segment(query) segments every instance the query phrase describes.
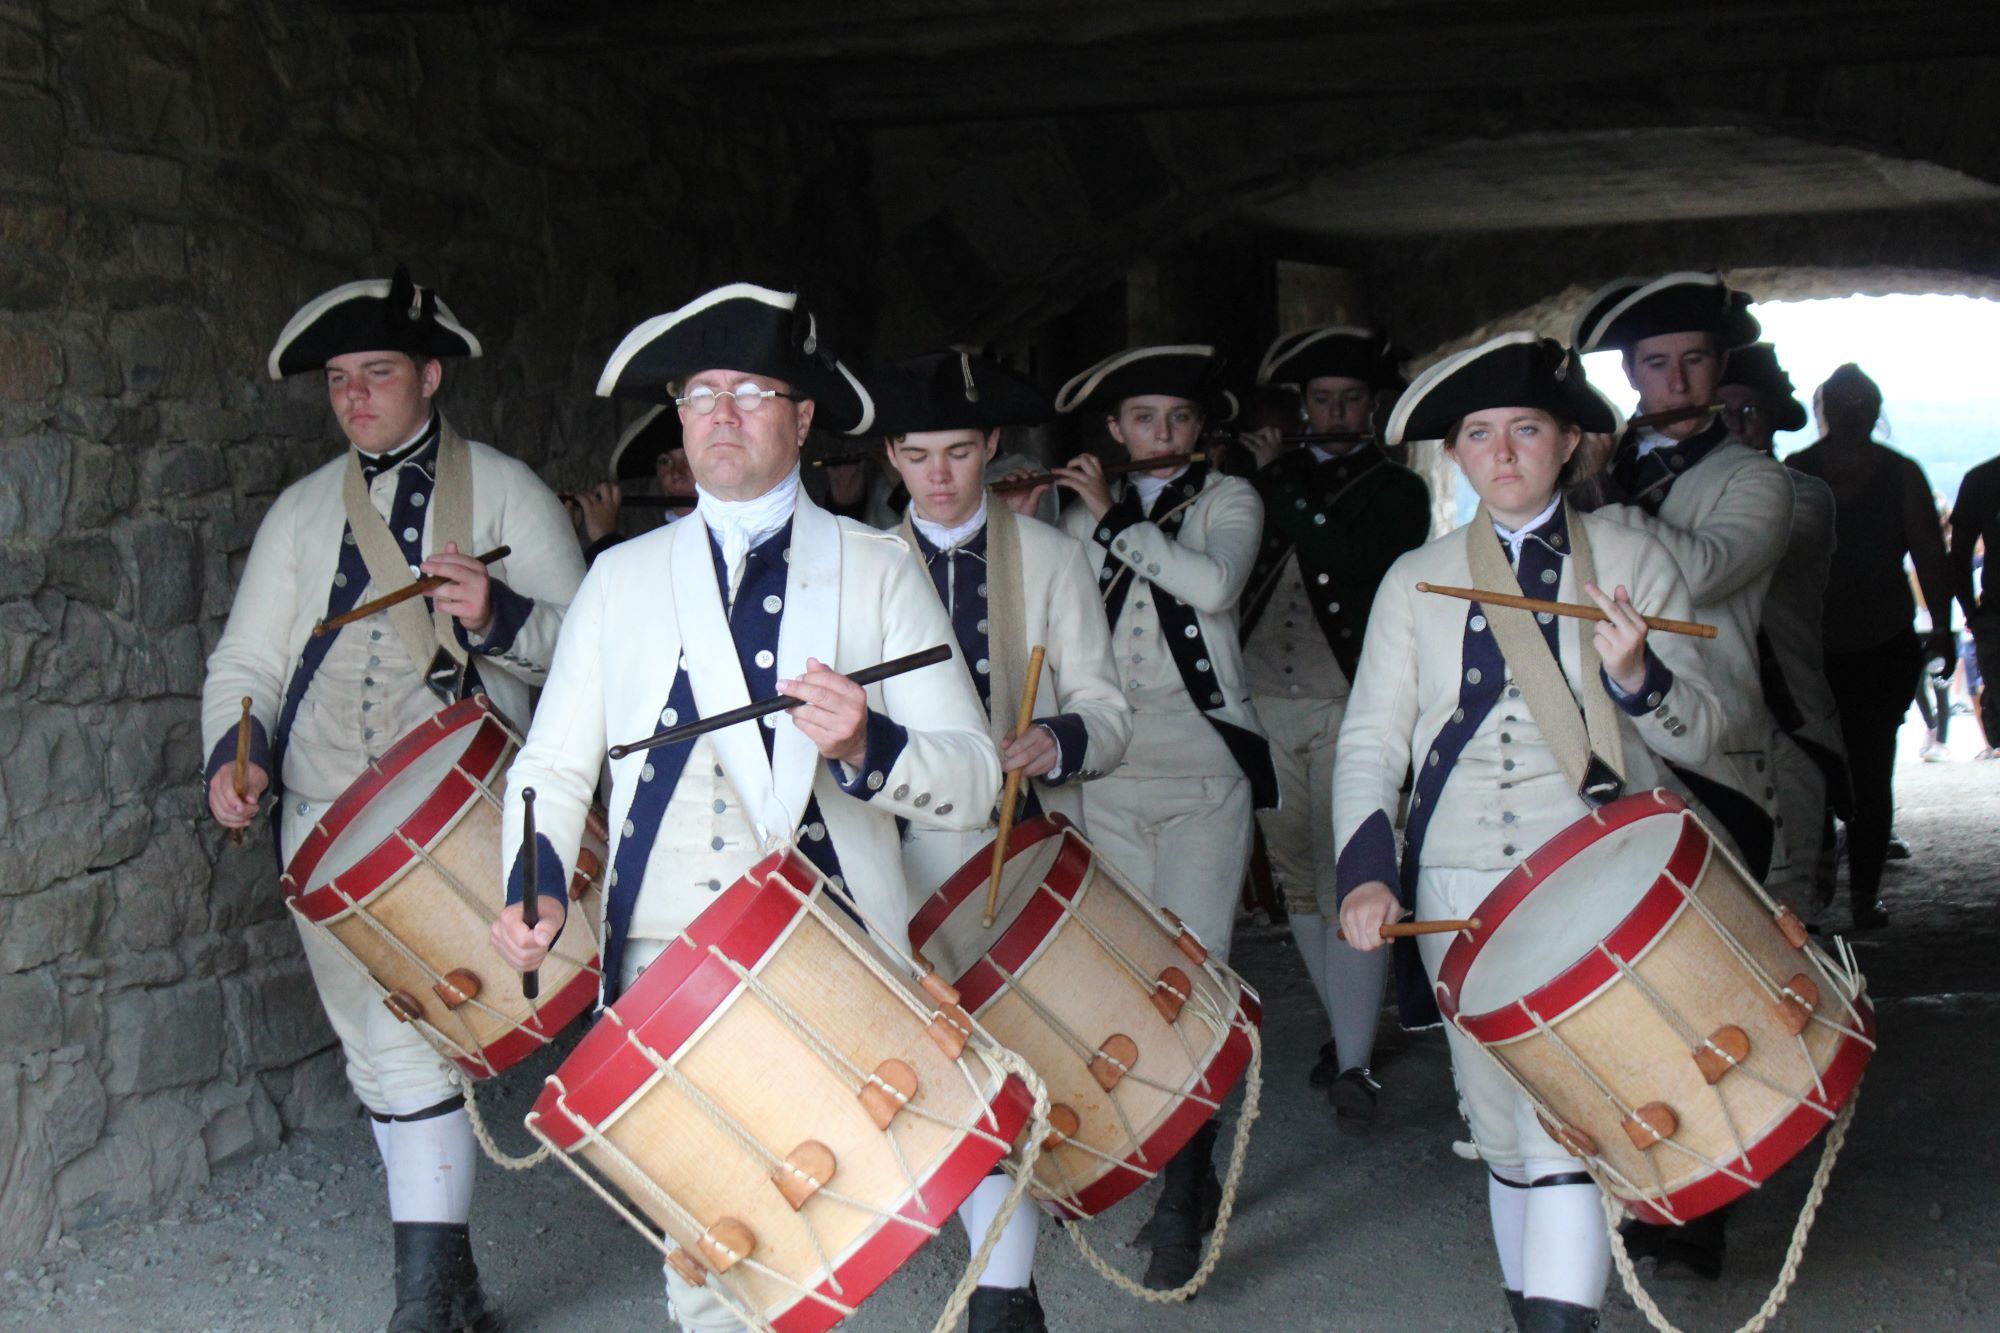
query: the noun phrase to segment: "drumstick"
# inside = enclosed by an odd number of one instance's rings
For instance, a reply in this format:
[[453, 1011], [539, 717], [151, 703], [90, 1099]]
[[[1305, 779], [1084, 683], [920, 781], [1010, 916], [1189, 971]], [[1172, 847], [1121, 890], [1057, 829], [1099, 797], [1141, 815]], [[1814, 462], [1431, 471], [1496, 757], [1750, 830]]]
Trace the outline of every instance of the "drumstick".
[[[1447, 919], [1415, 920], [1384, 924], [1379, 931], [1383, 938], [1400, 938], [1480, 929], [1482, 923], [1479, 918]], [[1345, 930], [1337, 930], [1337, 939], [1346, 940]]]
[[[660, 732], [642, 740], [610, 747], [607, 753], [610, 759], [617, 760], [638, 752], [695, 738], [726, 727], [799, 706], [804, 701], [790, 695], [778, 694], [742, 707]], [[865, 686], [911, 671], [947, 661], [951, 656], [951, 647], [941, 644], [928, 649], [848, 673], [848, 678], [856, 684]]]
[[[1104, 464], [1101, 469], [1105, 476], [1183, 466], [1206, 461], [1209, 456], [1203, 452], [1171, 454], [1148, 458], [1136, 458]], [[1003, 480], [992, 484], [989, 489], [997, 493], [1005, 493], [1054, 483], [1060, 479], [1052, 472], [1041, 472]]]
[[[1007, 773], [1001, 799], [997, 837], [994, 846], [991, 872], [982, 917], [982, 926], [990, 928], [994, 922], [1009, 840], [1014, 822], [1015, 809], [1023, 779], [1024, 770], [1016, 769]], [[1033, 710], [1046, 651], [1045, 645], [1036, 645], [1031, 653], [1013, 736], [1019, 738], [1033, 722]]]
[[[523, 877], [522, 922], [532, 932], [539, 923], [538, 893], [539, 861], [534, 811], [535, 791], [531, 786], [522, 790], [523, 820]], [[539, 987], [538, 968], [522, 972], [521, 987], [523, 998], [532, 1001], [538, 998]]]
[[[251, 738], [251, 712], [253, 705], [253, 698], [245, 695], [241, 701], [241, 713], [237, 730], [232, 779], [234, 792], [239, 800], [247, 796], [247, 777], [248, 761]], [[243, 839], [242, 828], [234, 828], [230, 830], [231, 846], [241, 846]]]
[[[433, 591], [450, 581], [445, 575], [430, 575], [382, 596], [360, 604], [348, 611], [331, 619], [317, 622], [311, 632], [315, 637], [322, 636], [400, 603]], [[512, 552], [510, 546], [502, 545], [476, 557], [481, 564], [488, 565], [505, 558]]]
[[[1417, 591], [1451, 596], [1482, 603], [1599, 622], [1607, 621], [1607, 615], [1597, 606], [1543, 600], [1499, 592], [1418, 582]], [[1651, 629], [1708, 639], [1717, 638], [1716, 626], [1690, 621], [1641, 615], [1642, 621]]]

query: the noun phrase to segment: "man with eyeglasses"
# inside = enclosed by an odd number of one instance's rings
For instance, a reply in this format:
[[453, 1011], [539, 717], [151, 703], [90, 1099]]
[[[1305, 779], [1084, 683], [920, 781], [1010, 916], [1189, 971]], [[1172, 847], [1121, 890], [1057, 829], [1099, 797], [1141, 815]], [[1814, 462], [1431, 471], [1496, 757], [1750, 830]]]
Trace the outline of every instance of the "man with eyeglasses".
[[[964, 665], [954, 659], [863, 688], [847, 672], [954, 641], [951, 623], [930, 584], [897, 537], [828, 514], [800, 490], [799, 452], [813, 423], [855, 436], [870, 428], [874, 404], [855, 377], [820, 346], [817, 322], [795, 294], [738, 282], [638, 326], [618, 346], [599, 381], [598, 393], [676, 403], [698, 501], [688, 518], [603, 550], [578, 591], [532, 729], [509, 774], [502, 847], [510, 901], [491, 935], [511, 968], [538, 968], [563, 924], [566, 900], [545, 893], [535, 929], [522, 925], [521, 790], [535, 789], [539, 884], [567, 885], [607, 747], [784, 692], [803, 701], [798, 708], [611, 762], [611, 865], [602, 957], [608, 1000], [615, 997], [730, 885], [769, 851], [794, 843], [871, 930], [897, 934], [884, 943], [906, 950], [907, 901], [897, 820], [967, 830], [984, 826], [1000, 789], [998, 756]], [[709, 1288], [692, 1287], [669, 1269], [668, 1294], [683, 1329], [734, 1330], [743, 1326]]]

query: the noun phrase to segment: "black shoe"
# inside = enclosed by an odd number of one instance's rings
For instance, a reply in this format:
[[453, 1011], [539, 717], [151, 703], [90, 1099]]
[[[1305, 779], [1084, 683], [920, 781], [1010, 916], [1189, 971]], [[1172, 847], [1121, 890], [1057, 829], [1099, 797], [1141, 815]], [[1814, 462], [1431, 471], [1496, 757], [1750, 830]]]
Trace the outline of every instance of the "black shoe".
[[1337, 1126], [1347, 1132], [1359, 1134], [1371, 1131], [1377, 1118], [1378, 1100], [1382, 1085], [1368, 1069], [1356, 1067], [1341, 1072], [1328, 1089], [1328, 1098], [1335, 1111]]
[[1911, 859], [1912, 853], [1909, 844], [1899, 835], [1892, 832], [1887, 841], [1885, 855], [1885, 860], [1898, 861], [1906, 861]]
[[1219, 1128], [1213, 1120], [1203, 1125], [1162, 1172], [1162, 1190], [1149, 1226], [1152, 1254], [1143, 1280], [1148, 1289], [1171, 1290], [1184, 1285], [1199, 1268], [1205, 1186], [1212, 1182], [1218, 1195], [1220, 1182], [1215, 1182], [1212, 1154]]
[[1889, 914], [1877, 903], [1854, 903], [1851, 908], [1852, 928], [1856, 931], [1874, 930], [1886, 927], [1890, 922]]
[[1308, 1080], [1310, 1088], [1323, 1089], [1331, 1085], [1340, 1072], [1336, 1047], [1333, 1041], [1329, 1040], [1320, 1047], [1319, 1057], [1309, 1074]]
[[1696, 1279], [1711, 1282], [1719, 1281], [1726, 1252], [1726, 1223], [1728, 1210], [1724, 1209], [1701, 1216], [1678, 1228], [1662, 1229], [1655, 1275], [1660, 1280], [1679, 1280]]
[[1517, 1319], [1517, 1326], [1521, 1333], [1590, 1333], [1600, 1327], [1597, 1309], [1543, 1297], [1525, 1297], [1521, 1303], [1521, 1312]]
[[481, 1290], [466, 1224], [422, 1223], [394, 1223], [396, 1307], [387, 1325], [387, 1333], [489, 1333], [499, 1327], [498, 1313]]
[[1047, 1333], [1043, 1312], [1033, 1281], [1025, 1288], [1002, 1288], [982, 1286], [975, 1288], [968, 1305], [968, 1333]]
[[1671, 1228], [1666, 1226], [1643, 1222], [1637, 1219], [1627, 1219], [1618, 1228], [1619, 1236], [1624, 1242], [1629, 1258], [1635, 1263], [1648, 1258], [1658, 1259], [1662, 1241]]
[[[1198, 1193], [1200, 1208], [1200, 1231], [1204, 1235], [1213, 1230], [1218, 1217], [1222, 1191], [1221, 1184], [1211, 1162], [1198, 1180]], [[1134, 1236], [1133, 1245], [1139, 1248], [1153, 1248], [1154, 1222], [1158, 1215], [1157, 1207], [1155, 1212]]]

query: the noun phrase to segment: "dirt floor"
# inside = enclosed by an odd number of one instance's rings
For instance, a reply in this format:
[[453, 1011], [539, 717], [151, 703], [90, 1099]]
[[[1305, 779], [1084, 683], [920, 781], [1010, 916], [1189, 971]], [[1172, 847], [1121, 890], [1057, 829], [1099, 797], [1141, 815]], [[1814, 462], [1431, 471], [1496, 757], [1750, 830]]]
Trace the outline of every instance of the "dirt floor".
[[[1990, 1110], [2000, 1099], [2000, 874], [2000, 763], [1970, 761], [1978, 740], [1962, 718], [1951, 763], [1916, 763], [1913, 727], [1900, 783], [1899, 827], [1914, 856], [1891, 867], [1885, 898], [1895, 924], [1853, 942], [1878, 1005], [1883, 1040], [1791, 1301], [1772, 1328], [1826, 1330], [2000, 1329], [2000, 1128]], [[1238, 964], [1268, 1002], [1266, 1093], [1226, 1258], [1199, 1299], [1179, 1310], [1142, 1306], [1108, 1287], [1082, 1264], [1065, 1238], [1046, 1227], [1038, 1278], [1051, 1326], [1059, 1330], [1501, 1330], [1508, 1326], [1487, 1234], [1482, 1171], [1450, 1151], [1462, 1130], [1438, 1036], [1384, 1039], [1385, 1125], [1366, 1139], [1341, 1135], [1303, 1076], [1324, 1033], [1286, 931], [1248, 924], [1239, 933]], [[158, 1220], [111, 1223], [0, 1272], [0, 1324], [58, 1333], [87, 1330], [374, 1330], [387, 1319], [391, 1262], [381, 1176], [368, 1132], [360, 1120], [343, 1130], [297, 1135], [277, 1153], [219, 1176], [207, 1191]], [[516, 1330], [638, 1330], [667, 1326], [656, 1258], [560, 1166], [519, 1174], [482, 1168], [474, 1236], [486, 1279]], [[1659, 1284], [1654, 1294], [1684, 1329], [1734, 1329], [1754, 1312], [1777, 1271], [1818, 1147], [1736, 1210], [1725, 1277], [1719, 1285]], [[963, 1236], [953, 1227], [897, 1275], [849, 1326], [867, 1331], [928, 1329], [966, 1257]], [[490, 1115], [517, 1149], [527, 1144], [517, 1119], [553, 1058], [518, 1071], [485, 1098]], [[1096, 1234], [1115, 1245], [1127, 1239], [1150, 1207], [1143, 1194], [1100, 1221]], [[1614, 1279], [1604, 1324], [1615, 1331], [1645, 1327]], [[1142, 1255], [1116, 1247], [1117, 1260], [1136, 1273]]]

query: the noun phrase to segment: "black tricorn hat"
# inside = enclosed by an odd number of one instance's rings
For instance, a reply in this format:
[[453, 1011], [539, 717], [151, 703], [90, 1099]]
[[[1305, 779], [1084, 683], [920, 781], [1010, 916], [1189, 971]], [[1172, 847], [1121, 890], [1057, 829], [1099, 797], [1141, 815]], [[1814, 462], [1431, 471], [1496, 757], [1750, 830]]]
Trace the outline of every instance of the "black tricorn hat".
[[987, 431], [1006, 426], [1036, 425], [1052, 420], [1056, 414], [1051, 398], [1036, 385], [996, 362], [964, 352], [952, 351], [922, 355], [864, 377], [864, 384], [876, 405], [875, 433], [891, 438], [913, 433], [965, 430]]
[[1769, 400], [1775, 411], [1775, 431], [1796, 431], [1806, 428], [1808, 417], [1806, 409], [1796, 396], [1796, 387], [1778, 360], [1774, 346], [1765, 341], [1731, 351], [1720, 383], [1750, 388]]
[[1419, 375], [1399, 401], [1388, 422], [1384, 441], [1392, 447], [1410, 441], [1444, 439], [1467, 414], [1494, 408], [1518, 407], [1539, 409], [1592, 433], [1617, 434], [1624, 424], [1618, 409], [1588, 382], [1580, 357], [1557, 341], [1525, 331], [1506, 334], [1442, 360]]
[[395, 351], [417, 359], [482, 356], [478, 339], [460, 324], [435, 291], [415, 285], [405, 267], [398, 265], [392, 278], [359, 280], [336, 287], [304, 304], [284, 327], [266, 361], [271, 379], [323, 369], [332, 358], [356, 352]]
[[1371, 390], [1398, 389], [1408, 383], [1402, 369], [1409, 355], [1379, 331], [1358, 326], [1330, 325], [1288, 333], [1273, 341], [1257, 371], [1256, 383], [1304, 385], [1314, 379], [1332, 377], [1352, 379], [1367, 384]]
[[1582, 354], [1607, 349], [1629, 351], [1635, 344], [1648, 338], [1678, 333], [1707, 333], [1715, 335], [1725, 351], [1754, 344], [1762, 333], [1758, 321], [1748, 311], [1753, 299], [1746, 293], [1731, 289], [1718, 273], [1676, 272], [1651, 280], [1624, 278], [1608, 284], [1589, 297], [1573, 325], [1570, 342]]
[[613, 481], [654, 479], [657, 460], [663, 455], [684, 445], [678, 410], [668, 404], [651, 407], [623, 432], [610, 457], [609, 470]]
[[1235, 418], [1239, 400], [1222, 384], [1223, 361], [1211, 345], [1140, 346], [1119, 352], [1073, 377], [1056, 395], [1055, 410], [1063, 415], [1088, 408], [1114, 414], [1123, 400], [1141, 396], [1178, 397], [1198, 404], [1211, 423], [1223, 423]]
[[815, 403], [815, 426], [849, 434], [865, 434], [873, 422], [874, 404], [858, 379], [820, 344], [816, 319], [794, 292], [782, 292], [748, 283], [734, 283], [712, 290], [676, 310], [644, 321], [626, 335], [610, 358], [597, 384], [597, 395], [669, 403], [676, 395], [676, 386], [693, 375], [712, 370], [730, 370], [776, 378]]

